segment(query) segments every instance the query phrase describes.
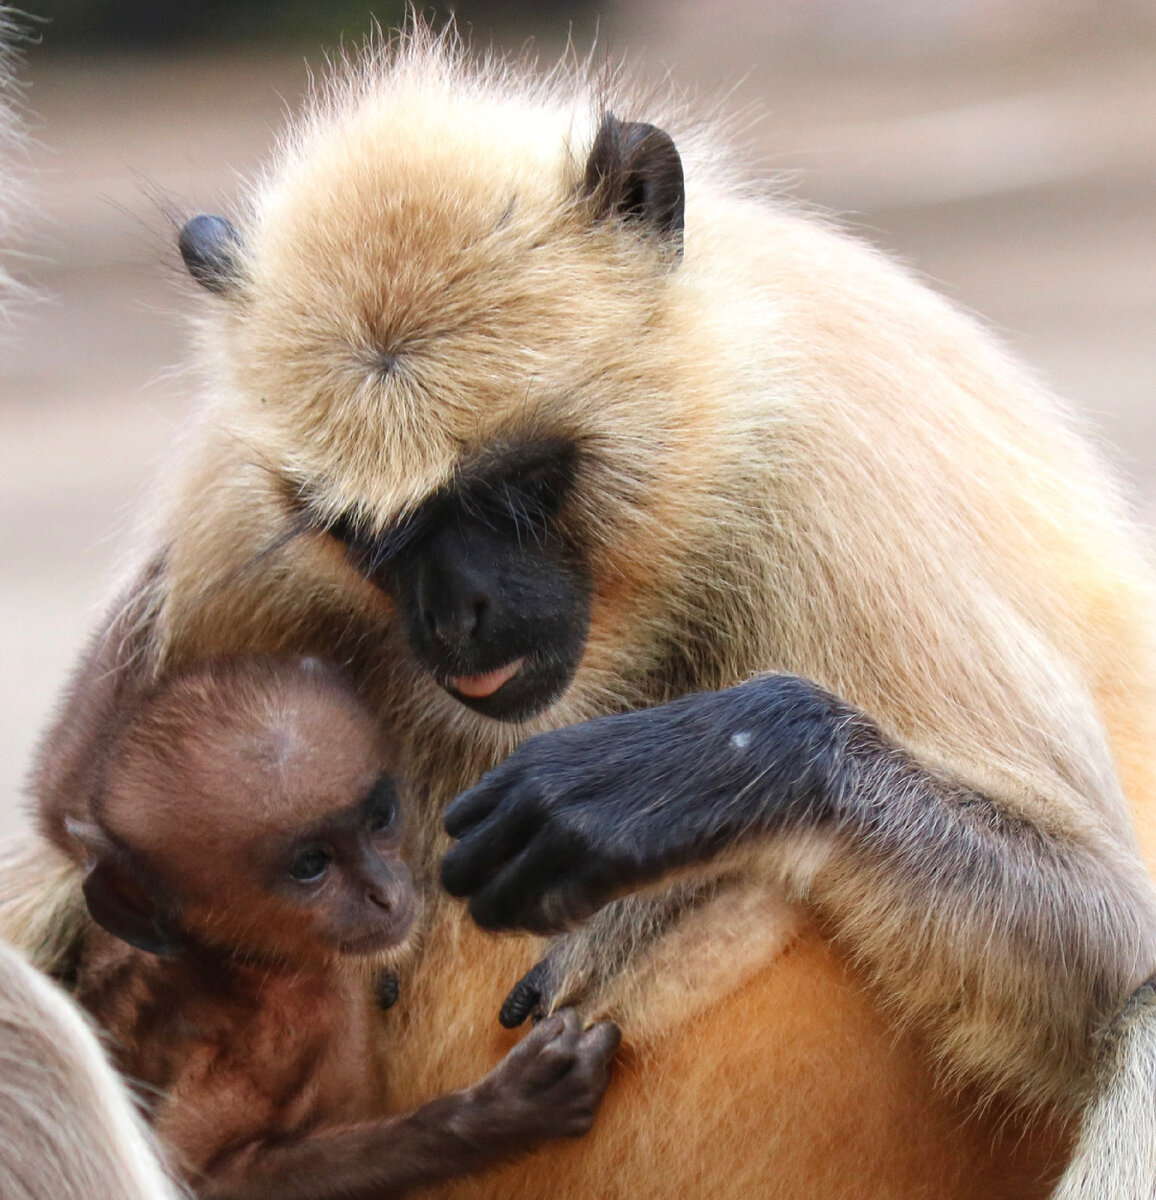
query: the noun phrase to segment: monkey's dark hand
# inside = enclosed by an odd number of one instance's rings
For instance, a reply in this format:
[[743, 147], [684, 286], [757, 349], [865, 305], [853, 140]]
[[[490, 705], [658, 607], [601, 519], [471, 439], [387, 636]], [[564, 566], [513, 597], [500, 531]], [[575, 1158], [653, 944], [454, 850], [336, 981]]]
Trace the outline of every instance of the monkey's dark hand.
[[486, 929], [520, 928], [549, 934], [580, 923], [608, 901], [656, 879], [670, 869], [706, 859], [748, 835], [784, 827], [789, 821], [816, 823], [831, 815], [847, 739], [861, 715], [806, 680], [786, 675], [766, 677], [721, 692], [696, 694], [653, 709], [604, 718], [534, 737], [450, 805], [445, 818], [446, 831], [458, 841], [442, 861], [442, 883], [454, 896], [469, 897], [472, 917]]
[[564, 1009], [540, 1022], [489, 1075], [467, 1092], [468, 1108], [463, 1115], [468, 1126], [477, 1128], [487, 1140], [519, 1146], [528, 1141], [554, 1137], [578, 1137], [588, 1132], [609, 1080], [610, 1061], [622, 1038], [617, 1025], [604, 1021], [584, 1030], [581, 1018], [575, 1009]]

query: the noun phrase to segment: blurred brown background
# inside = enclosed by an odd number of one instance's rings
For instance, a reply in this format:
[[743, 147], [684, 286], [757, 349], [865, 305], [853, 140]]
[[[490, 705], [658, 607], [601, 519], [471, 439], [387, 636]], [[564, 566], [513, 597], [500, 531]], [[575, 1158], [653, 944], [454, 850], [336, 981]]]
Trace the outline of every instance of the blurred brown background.
[[[598, 41], [650, 74], [749, 114], [749, 147], [770, 173], [792, 172], [799, 194], [836, 211], [873, 241], [898, 253], [941, 290], [984, 317], [1091, 420], [1123, 475], [1143, 522], [1156, 516], [1156, 2], [1139, 0], [734, 0], [608, 1], [602, 4], [458, 5], [458, 16], [478, 41], [520, 47], [531, 32], [548, 63], [571, 32], [579, 48]], [[371, 20], [366, 3], [252, 0], [25, 0], [46, 17], [22, 70], [36, 133], [29, 164], [37, 200], [30, 251], [18, 270], [41, 294], [0, 357], [0, 829], [20, 823], [19, 789], [34, 741], [108, 587], [148, 480], [160, 466], [194, 397], [179, 368], [184, 355], [183, 293], [158, 195], [193, 210], [226, 208], [237, 177], [257, 165], [306, 85], [306, 63], [323, 66], [323, 46], [360, 38]], [[399, 19], [398, 5], [374, 8], [384, 26]]]

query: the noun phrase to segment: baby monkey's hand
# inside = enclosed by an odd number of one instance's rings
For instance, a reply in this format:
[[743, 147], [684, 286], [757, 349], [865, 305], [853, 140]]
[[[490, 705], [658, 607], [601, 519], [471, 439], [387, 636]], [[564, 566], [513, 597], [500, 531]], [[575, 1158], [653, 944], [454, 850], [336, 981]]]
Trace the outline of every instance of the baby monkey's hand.
[[577, 1010], [567, 1008], [539, 1022], [528, 1036], [512, 1050], [495, 1069], [467, 1093], [470, 1102], [463, 1123], [469, 1126], [466, 1136], [508, 1142], [514, 1151], [530, 1140], [557, 1137], [578, 1137], [588, 1132], [609, 1080], [610, 1061], [622, 1037], [619, 1028], [611, 1022], [598, 1023], [585, 1030]]

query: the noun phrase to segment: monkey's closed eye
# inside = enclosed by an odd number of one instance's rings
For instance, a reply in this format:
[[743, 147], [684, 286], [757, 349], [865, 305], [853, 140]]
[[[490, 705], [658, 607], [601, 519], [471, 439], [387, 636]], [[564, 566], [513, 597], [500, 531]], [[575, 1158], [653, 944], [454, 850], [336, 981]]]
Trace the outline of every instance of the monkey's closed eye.
[[377, 780], [365, 800], [366, 828], [371, 833], [381, 833], [391, 828], [397, 819], [398, 807], [396, 792], [393, 782], [389, 775], [382, 774]]
[[396, 812], [392, 809], [379, 809], [370, 813], [367, 822], [367, 828], [369, 833], [373, 834], [385, 832], [393, 826]]
[[290, 865], [289, 874], [295, 881], [306, 884], [319, 882], [327, 872], [332, 860], [330, 852], [321, 846], [310, 846], [298, 852]]

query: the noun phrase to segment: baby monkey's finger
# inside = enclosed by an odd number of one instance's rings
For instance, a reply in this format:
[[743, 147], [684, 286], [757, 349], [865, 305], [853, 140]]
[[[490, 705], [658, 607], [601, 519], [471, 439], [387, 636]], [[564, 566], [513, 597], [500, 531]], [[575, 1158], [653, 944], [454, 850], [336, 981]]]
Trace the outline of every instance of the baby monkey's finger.
[[610, 1021], [603, 1021], [593, 1025], [582, 1034], [579, 1044], [579, 1050], [583, 1057], [603, 1061], [609, 1060], [620, 1045], [623, 1036], [618, 1025]]

